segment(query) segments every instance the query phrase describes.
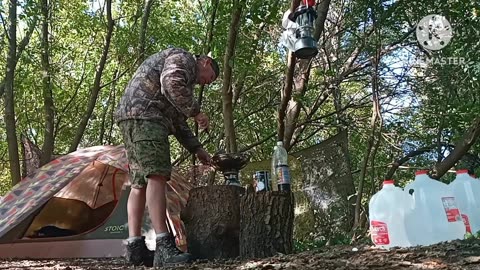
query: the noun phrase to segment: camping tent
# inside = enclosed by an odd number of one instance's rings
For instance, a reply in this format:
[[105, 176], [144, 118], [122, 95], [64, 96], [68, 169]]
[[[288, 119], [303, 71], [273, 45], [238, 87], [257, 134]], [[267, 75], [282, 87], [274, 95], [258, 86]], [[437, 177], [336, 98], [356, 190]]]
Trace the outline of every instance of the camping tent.
[[[124, 255], [122, 240], [128, 237], [126, 205], [130, 189], [128, 173], [128, 165], [123, 146], [95, 146], [76, 151], [56, 159], [38, 169], [35, 173], [25, 178], [0, 200], [0, 258], [48, 258], [119, 257]], [[184, 226], [180, 218], [180, 210], [186, 205], [189, 190], [193, 187], [175, 169], [167, 186], [167, 214], [169, 227], [175, 235], [178, 247], [185, 250], [186, 242]], [[147, 222], [142, 231], [147, 238], [147, 245], [153, 250], [155, 233], [149, 225], [149, 219], [147, 213], [145, 217]], [[50, 235], [53, 227], [54, 231], [55, 236]]]

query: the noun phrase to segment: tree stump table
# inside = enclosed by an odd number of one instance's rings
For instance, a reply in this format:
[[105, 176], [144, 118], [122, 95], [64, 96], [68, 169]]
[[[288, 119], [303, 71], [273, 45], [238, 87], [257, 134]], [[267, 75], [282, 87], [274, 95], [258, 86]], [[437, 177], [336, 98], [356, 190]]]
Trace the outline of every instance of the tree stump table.
[[278, 253], [288, 254], [293, 251], [293, 233], [294, 211], [294, 195], [290, 192], [275, 191], [259, 192], [255, 192], [253, 188], [249, 188], [244, 196], [242, 196], [240, 203], [240, 258], [262, 258], [274, 256]]
[[181, 218], [184, 222], [186, 231], [188, 252], [198, 259], [235, 258], [239, 256], [240, 211], [240, 199], [246, 189], [242, 187], [230, 185], [215, 185], [195, 188], [190, 191], [188, 202], [181, 214]]

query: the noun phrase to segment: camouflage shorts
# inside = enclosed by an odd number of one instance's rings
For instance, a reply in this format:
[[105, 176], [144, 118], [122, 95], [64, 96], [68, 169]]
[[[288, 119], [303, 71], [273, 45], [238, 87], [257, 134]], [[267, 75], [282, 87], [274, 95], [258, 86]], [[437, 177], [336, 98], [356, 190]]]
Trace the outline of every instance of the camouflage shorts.
[[142, 188], [146, 186], [148, 181], [148, 176], [153, 175], [159, 175], [166, 176], [169, 180], [171, 172], [170, 149], [168, 137], [169, 133], [167, 129], [163, 123], [145, 120], [126, 120], [119, 123], [119, 126], [122, 133], [128, 161], [131, 178], [131, 188]]

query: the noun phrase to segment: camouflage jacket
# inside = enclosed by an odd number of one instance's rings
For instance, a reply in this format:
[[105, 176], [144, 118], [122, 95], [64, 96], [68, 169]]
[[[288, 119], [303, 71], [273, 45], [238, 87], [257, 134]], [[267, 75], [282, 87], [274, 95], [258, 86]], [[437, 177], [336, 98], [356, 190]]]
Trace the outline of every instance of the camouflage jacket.
[[156, 121], [160, 121], [166, 125], [169, 130], [185, 148], [193, 153], [201, 144], [193, 134], [186, 121], [188, 117], [192, 117], [198, 114], [200, 110], [199, 106], [194, 96], [194, 87], [196, 80], [196, 59], [191, 53], [179, 48], [170, 48], [155, 54], [147, 58], [138, 68], [132, 78], [127, 85], [124, 94], [121, 98], [115, 114], [115, 118], [117, 122], [129, 119], [140, 119]]

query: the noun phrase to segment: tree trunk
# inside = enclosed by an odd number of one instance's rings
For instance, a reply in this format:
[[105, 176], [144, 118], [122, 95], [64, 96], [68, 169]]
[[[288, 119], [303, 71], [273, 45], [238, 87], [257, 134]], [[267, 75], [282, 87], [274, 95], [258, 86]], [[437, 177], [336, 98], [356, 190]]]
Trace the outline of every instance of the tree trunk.
[[40, 166], [40, 159], [42, 155], [41, 150], [32, 142], [25, 136], [22, 133], [21, 138], [21, 142], [22, 142], [21, 146], [23, 154], [23, 169], [22, 176], [23, 178], [32, 175]]
[[293, 236], [294, 214], [294, 195], [290, 192], [285, 192], [273, 191], [256, 193], [253, 188], [248, 190], [246, 195], [241, 199], [240, 206], [240, 254], [241, 258], [262, 258], [274, 256], [278, 253], [289, 254], [293, 252]]
[[145, 0], [144, 5], [143, 13], [140, 30], [139, 34], [138, 55], [137, 66], [141, 64], [144, 60], [146, 56], [145, 55], [146, 31], [147, 33], [148, 20], [150, 15], [151, 9], [154, 3], [154, 0]]
[[[288, 103], [291, 97], [293, 86], [294, 73], [296, 62], [296, 57], [293, 52], [289, 51], [287, 58], [287, 66], [285, 80], [283, 89], [281, 89], [281, 97], [280, 104], [278, 109], [277, 124], [277, 141], [283, 141], [284, 145], [286, 144], [290, 145], [290, 143], [287, 143], [285, 139], [285, 120]], [[290, 8], [290, 12], [293, 13], [300, 3], [300, 0], [292, 0]], [[286, 147], [287, 151], [289, 150], [289, 147]]]
[[[371, 133], [367, 142], [367, 148], [363, 159], [359, 182], [356, 197], [354, 221], [353, 229], [355, 230], [362, 225], [361, 220], [362, 199], [363, 195], [363, 189], [365, 182], [368, 162], [370, 158], [374, 160], [376, 149], [374, 146], [376, 140], [381, 140], [381, 135], [383, 122], [381, 112], [381, 107], [379, 99], [380, 78], [379, 67], [382, 57], [381, 52], [380, 29], [377, 27], [376, 22], [375, 12], [373, 12], [372, 17], [374, 27], [376, 43], [376, 48], [373, 60], [372, 61], [372, 83], [371, 81], [372, 89], [372, 113], [370, 125], [371, 129]], [[372, 147], [374, 151], [372, 154]]]
[[74, 152], [78, 147], [84, 134], [86, 128], [89, 120], [94, 110], [96, 103], [101, 87], [101, 80], [104, 68], [107, 61], [108, 53], [114, 28], [114, 22], [112, 18], [111, 8], [112, 0], [106, 0], [107, 24], [107, 33], [105, 38], [105, 42], [102, 55], [97, 68], [94, 81], [94, 84], [91, 90], [91, 93], [87, 109], [80, 122], [74, 138], [68, 152]]
[[[293, 135], [296, 129], [301, 105], [299, 100], [291, 100], [292, 94], [292, 90], [301, 97], [305, 94], [308, 86], [308, 82], [310, 74], [311, 60], [300, 60], [299, 66], [301, 70], [294, 79], [294, 74], [296, 58], [292, 51], [290, 52], [288, 58], [285, 86], [282, 92], [282, 96], [278, 114], [278, 136], [277, 140], [284, 142], [284, 145], [287, 151], [291, 149]], [[330, 0], [322, 0], [317, 8], [318, 17], [316, 21], [314, 37], [317, 41], [323, 32], [326, 19], [330, 4]], [[297, 8], [300, 1], [292, 1], [291, 9], [292, 13]]]
[[232, 18], [230, 26], [227, 47], [224, 57], [224, 63], [223, 86], [222, 93], [225, 136], [226, 149], [227, 153], [233, 153], [237, 152], [237, 147], [233, 115], [233, 105], [232, 80], [233, 60], [235, 49], [241, 18], [242, 10], [246, 0], [235, 0], [233, 5]]
[[198, 259], [207, 259], [234, 258], [239, 256], [240, 211], [240, 200], [241, 196], [244, 192], [243, 188], [236, 186], [218, 185], [195, 188], [190, 191], [189, 198], [186, 207], [182, 210], [181, 217], [185, 225], [187, 233], [188, 252]]
[[42, 48], [42, 56], [41, 60], [43, 76], [42, 80], [43, 84], [43, 91], [44, 111], [45, 123], [44, 140], [42, 148], [42, 154], [40, 162], [40, 166], [41, 166], [51, 161], [54, 149], [54, 129], [55, 125], [54, 120], [54, 106], [52, 90], [51, 75], [49, 59], [50, 58], [49, 41], [48, 37], [49, 35], [49, 5], [48, 0], [42, 0], [41, 8], [42, 14], [42, 36], [41, 40]]
[[[203, 54], [208, 54], [210, 51], [213, 38], [213, 32], [215, 24], [216, 16], [216, 15], [218, 8], [219, 0], [212, 0], [211, 3], [212, 7], [212, 11], [208, 27], [207, 28], [206, 39], [205, 43], [203, 47]], [[200, 109], [202, 106], [204, 93], [205, 85], [200, 85], [199, 90], [198, 105], [199, 103]], [[199, 132], [199, 127], [197, 122], [195, 120], [194, 123], [194, 133], [197, 137]], [[192, 161], [192, 165], [195, 169], [196, 166], [196, 156], [197, 155], [193, 154], [191, 155]], [[194, 174], [193, 178], [195, 179], [196, 177]], [[193, 172], [195, 172], [194, 168]]]
[[[277, 141], [282, 141], [286, 144], [285, 137], [285, 125], [286, 127], [285, 119], [286, 117], [288, 104], [292, 94], [294, 73], [296, 62], [296, 57], [293, 52], [289, 52], [288, 55], [286, 76], [285, 79], [285, 85], [281, 93], [281, 99], [278, 111], [277, 124], [278, 128], [277, 135]], [[289, 149], [287, 146], [287, 152]]]
[[16, 130], [15, 112], [14, 109], [15, 105], [14, 96], [14, 80], [16, 61], [16, 45], [17, 9], [17, 0], [10, 0], [9, 9], [9, 19], [10, 25], [8, 30], [9, 36], [9, 49], [7, 57], [5, 80], [4, 88], [5, 90], [5, 113], [4, 118], [5, 120], [8, 148], [10, 171], [11, 180], [13, 185], [17, 184], [21, 180], [21, 176], [18, 145]]

